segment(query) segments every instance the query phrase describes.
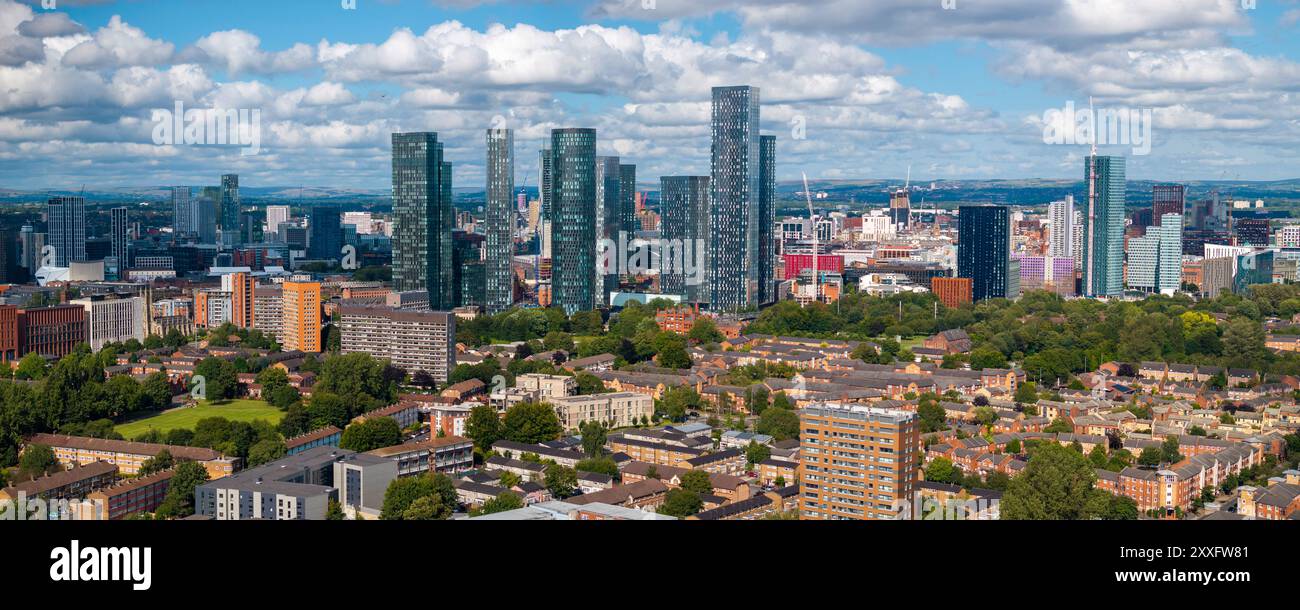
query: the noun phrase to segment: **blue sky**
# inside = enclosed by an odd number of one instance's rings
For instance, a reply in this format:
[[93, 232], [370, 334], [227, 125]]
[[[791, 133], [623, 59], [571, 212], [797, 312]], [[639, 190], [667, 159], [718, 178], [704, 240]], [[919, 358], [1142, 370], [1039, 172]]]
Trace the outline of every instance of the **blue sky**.
[[[1243, 8], [1241, 0], [959, 0], [946, 11], [941, 0], [557, 0], [552, 2], [360, 0], [348, 11], [336, 0], [61, 0], [56, 11], [41, 10], [39, 1], [0, 1], [0, 189], [37, 190], [87, 183], [103, 187], [212, 183], [221, 172], [238, 172], [246, 185], [384, 188], [389, 178], [387, 137], [395, 130], [438, 131], [463, 187], [482, 182], [483, 130], [498, 119], [516, 130], [518, 173], [530, 174], [548, 128], [585, 125], [599, 129], [601, 152], [638, 164], [643, 183], [665, 174], [707, 174], [709, 87], [750, 83], [763, 88], [763, 129], [777, 135], [780, 178], [901, 178], [910, 166], [916, 180], [991, 178], [1077, 178], [1086, 147], [1045, 142], [1044, 122], [1068, 101], [1152, 117], [1150, 152], [1125, 141], [1101, 150], [1129, 157], [1129, 175], [1142, 180], [1300, 178], [1300, 138], [1300, 2], [1259, 0], [1257, 8]], [[258, 109], [261, 152], [241, 157], [237, 146], [175, 146], [152, 139], [153, 111], [181, 100], [190, 108]]]

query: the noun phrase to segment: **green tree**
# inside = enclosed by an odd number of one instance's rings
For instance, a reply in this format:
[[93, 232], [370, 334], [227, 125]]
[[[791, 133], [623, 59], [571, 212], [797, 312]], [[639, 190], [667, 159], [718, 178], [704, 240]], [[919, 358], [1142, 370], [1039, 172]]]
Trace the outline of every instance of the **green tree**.
[[1015, 402], [1024, 405], [1029, 405], [1036, 404], [1039, 398], [1036, 384], [1032, 382], [1026, 382], [1019, 385], [1014, 395]]
[[234, 397], [238, 388], [237, 373], [234, 364], [222, 358], [208, 357], [201, 361], [195, 366], [194, 375], [203, 377], [205, 384], [206, 399], [217, 403]]
[[705, 316], [697, 317], [687, 337], [692, 341], [698, 344], [719, 343], [725, 340], [725, 336], [720, 332], [716, 324], [712, 318]]
[[494, 409], [487, 405], [480, 404], [472, 408], [466, 423], [466, 434], [481, 452], [487, 452], [496, 441], [501, 440], [503, 432], [501, 419]]
[[515, 405], [506, 411], [502, 426], [503, 438], [517, 442], [534, 444], [557, 439], [563, 432], [559, 419], [553, 407], [546, 403], [524, 402]]
[[1162, 462], [1163, 458], [1163, 453], [1160, 448], [1154, 446], [1150, 446], [1143, 449], [1139, 456], [1137, 461], [1139, 465], [1149, 467], [1159, 466]]
[[194, 514], [195, 489], [209, 479], [209, 474], [204, 466], [196, 462], [186, 461], [177, 465], [170, 481], [168, 490], [155, 515], [161, 519], [182, 518]]
[[1096, 478], [1095, 472], [1081, 454], [1051, 441], [1039, 445], [1033, 452], [1025, 469], [1011, 481], [1001, 503], [1001, 517], [1010, 520], [1083, 520], [1095, 516], [1100, 512], [1092, 489]]
[[58, 462], [51, 447], [40, 444], [30, 444], [23, 450], [19, 463], [19, 470], [25, 478], [33, 479], [55, 471], [58, 467]]
[[15, 373], [17, 379], [29, 380], [40, 379], [45, 376], [47, 369], [45, 358], [35, 352], [30, 352], [20, 360]]
[[1016, 455], [1020, 454], [1022, 450], [1022, 445], [1019, 438], [1014, 438], [1007, 442], [1005, 449], [1005, 452], [1009, 454]]
[[925, 470], [926, 481], [946, 483], [951, 482], [955, 476], [960, 474], [951, 460], [945, 457], [936, 457], [930, 463]]
[[662, 332], [653, 342], [657, 362], [661, 367], [673, 369], [691, 369], [692, 361], [686, 349], [687, 345], [686, 338], [671, 332]]
[[613, 477], [618, 477], [619, 471], [616, 462], [608, 456], [588, 458], [578, 461], [575, 465], [575, 469], [580, 472], [587, 472], [607, 475]]
[[438, 495], [424, 495], [414, 500], [403, 513], [403, 520], [410, 521], [444, 520], [450, 517], [452, 509], [444, 505]]
[[1177, 437], [1172, 435], [1167, 437], [1162, 443], [1161, 450], [1161, 458], [1165, 463], [1174, 464], [1181, 461], [1183, 457], [1180, 452], [1179, 442]]
[[392, 417], [371, 417], [360, 423], [349, 425], [343, 432], [340, 442], [341, 448], [361, 453], [381, 448], [394, 446], [400, 444], [402, 440], [401, 430], [398, 423]]
[[770, 435], [778, 441], [797, 438], [800, 427], [799, 417], [794, 411], [778, 408], [766, 409], [759, 418], [755, 427], [757, 432]]
[[593, 395], [606, 393], [609, 391], [602, 380], [594, 374], [584, 371], [578, 371], [574, 376], [578, 395]]
[[578, 486], [577, 475], [575, 469], [558, 464], [551, 464], [545, 470], [545, 486], [555, 498], [560, 499], [572, 496]]
[[1046, 432], [1056, 434], [1073, 432], [1073, 426], [1069, 419], [1061, 417], [1057, 417], [1050, 425], [1043, 430]]
[[708, 472], [700, 470], [691, 470], [681, 475], [680, 479], [681, 483], [680, 487], [685, 490], [692, 492], [700, 496], [712, 494], [714, 489]]
[[335, 498], [329, 498], [327, 505], [326, 521], [338, 521], [345, 520], [346, 517], [341, 505]]
[[595, 421], [591, 421], [582, 423], [579, 428], [579, 432], [582, 438], [582, 445], [584, 454], [588, 457], [595, 457], [603, 454], [605, 445], [608, 437], [605, 426], [601, 422]]
[[473, 511], [474, 516], [478, 516], [520, 509], [525, 506], [523, 500], [518, 494], [508, 491], [503, 491], [495, 497], [483, 503], [477, 510]]
[[970, 365], [973, 370], [994, 369], [1000, 369], [1008, 367], [1006, 358], [1002, 352], [988, 345], [982, 345], [971, 352], [970, 357]]
[[683, 488], [669, 490], [663, 503], [659, 508], [659, 513], [680, 518], [685, 518], [698, 513], [703, 508], [703, 503], [699, 495]]
[[260, 440], [251, 446], [248, 453], [248, 466], [252, 467], [272, 462], [281, 458], [286, 454], [286, 450], [285, 443], [279, 439], [272, 439], [269, 438]]
[[168, 469], [175, 465], [175, 461], [171, 453], [166, 449], [162, 449], [159, 453], [143, 462], [138, 470], [138, 476], [145, 476]]
[[766, 445], [760, 444], [755, 441], [751, 441], [746, 450], [747, 461], [751, 466], [762, 463], [771, 457], [771, 448]]

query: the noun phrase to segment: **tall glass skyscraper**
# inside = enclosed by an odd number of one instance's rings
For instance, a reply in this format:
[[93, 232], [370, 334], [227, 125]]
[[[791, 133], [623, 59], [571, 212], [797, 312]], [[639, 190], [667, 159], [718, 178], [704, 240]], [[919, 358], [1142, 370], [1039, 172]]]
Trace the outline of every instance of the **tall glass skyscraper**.
[[220, 214], [219, 219], [223, 245], [230, 246], [237, 246], [243, 243], [241, 204], [238, 175], [231, 174], [221, 176], [220, 197]]
[[171, 190], [171, 199], [173, 215], [173, 234], [177, 236], [198, 232], [196, 221], [196, 210], [191, 200], [191, 188], [186, 186], [173, 186]]
[[513, 303], [513, 275], [510, 270], [513, 257], [513, 236], [516, 223], [516, 214], [514, 194], [513, 132], [508, 129], [489, 129], [486, 134], [487, 144], [487, 166], [485, 242], [485, 303], [488, 313], [493, 314], [509, 309]]
[[221, 196], [221, 189], [217, 187], [203, 187], [195, 209], [196, 213], [196, 225], [200, 243], [207, 244], [217, 244], [219, 239], [218, 230], [220, 220]]
[[1085, 178], [1088, 190], [1086, 202], [1082, 211], [1084, 216], [1083, 256], [1083, 295], [1091, 297], [1109, 297], [1120, 296], [1123, 291], [1124, 223], [1126, 194], [1125, 161], [1122, 157], [1115, 157], [1091, 155], [1085, 158]]
[[129, 264], [128, 256], [129, 228], [128, 207], [115, 207], [110, 210], [110, 232], [111, 254], [116, 260], [119, 271], [126, 269]]
[[776, 137], [769, 135], [760, 136], [760, 172], [758, 208], [758, 262], [759, 288], [758, 301], [764, 305], [777, 301], [776, 276], [775, 201], [776, 184], [775, 179], [775, 159]]
[[975, 302], [995, 298], [1014, 298], [1018, 296], [1019, 280], [1019, 269], [1017, 264], [1013, 270], [1011, 258], [1011, 235], [1010, 212], [1006, 206], [961, 206], [959, 212], [958, 277], [972, 279], [972, 297]]
[[426, 291], [429, 295], [430, 307], [435, 310], [447, 310], [454, 307], [452, 256], [452, 229], [455, 217], [450, 196], [451, 187], [450, 164], [443, 161], [443, 149], [435, 132], [392, 133], [393, 161], [393, 278], [395, 291]]
[[1075, 210], [1073, 196], [1067, 195], [1065, 200], [1050, 202], [1048, 209], [1048, 215], [1050, 222], [1049, 250], [1048, 255], [1052, 257], [1073, 258], [1075, 254], [1073, 246]]
[[636, 175], [636, 164], [621, 164], [620, 169], [620, 200], [618, 208], [618, 231], [626, 232], [631, 240], [637, 230], [636, 207], [637, 194]]
[[1182, 215], [1170, 213], [1160, 218], [1160, 223], [1148, 227], [1145, 236], [1128, 239], [1127, 260], [1128, 265], [1127, 282], [1130, 289], [1173, 295], [1181, 287], [1182, 275]]
[[552, 302], [569, 314], [596, 309], [596, 289], [593, 281], [596, 276], [597, 203], [596, 182], [596, 130], [585, 128], [554, 129], [551, 134], [552, 168]]
[[69, 267], [71, 262], [86, 262], [86, 222], [84, 198], [79, 196], [51, 197], [47, 203], [47, 218], [48, 228], [47, 245], [54, 247], [55, 267]]
[[541, 220], [548, 223], [551, 219], [553, 176], [553, 168], [552, 152], [550, 148], [542, 148], [539, 154], [539, 196], [541, 211]]
[[715, 311], [734, 311], [752, 308], [758, 304], [759, 271], [758, 267], [759, 237], [760, 156], [759, 119], [760, 89], [748, 86], [712, 88], [710, 211], [709, 220], [709, 307]]
[[[661, 181], [660, 201], [661, 221], [661, 236], [667, 243], [664, 256], [671, 250], [673, 256], [678, 256], [676, 245], [680, 244], [682, 256], [689, 256], [693, 267], [698, 267], [707, 272], [707, 260], [695, 260], [699, 244], [707, 244], [708, 235], [709, 193], [709, 176], [662, 176]], [[681, 263], [660, 257], [663, 266], [660, 278], [660, 289], [663, 294], [682, 295], [686, 300], [698, 302], [705, 299], [707, 284], [692, 285]]]
[[343, 237], [341, 221], [341, 211], [339, 207], [329, 204], [319, 204], [311, 207], [309, 219], [309, 239], [308, 254], [309, 258], [321, 260], [339, 260], [342, 256]]
[[[613, 244], [618, 244], [618, 238], [621, 198], [621, 173], [619, 157], [613, 156], [596, 157], [596, 226], [597, 230], [595, 250], [598, 260], [602, 253], [599, 244], [601, 240], [610, 240]], [[608, 305], [610, 293], [617, 290], [619, 280], [616, 268], [606, 270], [597, 265], [594, 278], [601, 291], [597, 296], [599, 306]], [[612, 260], [618, 258], [615, 250]]]

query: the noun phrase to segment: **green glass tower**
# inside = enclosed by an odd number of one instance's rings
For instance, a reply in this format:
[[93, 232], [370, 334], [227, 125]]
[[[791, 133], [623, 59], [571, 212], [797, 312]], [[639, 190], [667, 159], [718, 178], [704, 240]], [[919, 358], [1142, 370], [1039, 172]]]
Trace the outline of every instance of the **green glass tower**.
[[392, 134], [393, 158], [393, 280], [396, 291], [428, 291], [431, 309], [446, 310], [454, 307], [452, 236], [454, 213], [451, 198], [451, 166], [443, 161], [443, 149], [435, 132], [397, 133]]
[[1094, 154], [1085, 158], [1086, 202], [1083, 209], [1083, 295], [1091, 297], [1117, 297], [1123, 294], [1124, 227], [1126, 191], [1125, 160], [1121, 157], [1098, 156]]
[[596, 190], [596, 130], [587, 128], [553, 129], [551, 137], [552, 184], [551, 188], [552, 240], [552, 304], [561, 308], [568, 314], [595, 309], [597, 305], [596, 292], [597, 195]]
[[516, 221], [514, 178], [513, 133], [508, 129], [488, 129], [487, 134], [487, 176], [484, 262], [485, 268], [485, 303], [488, 313], [493, 314], [509, 309], [513, 303], [513, 280], [511, 269], [513, 257], [513, 238]]

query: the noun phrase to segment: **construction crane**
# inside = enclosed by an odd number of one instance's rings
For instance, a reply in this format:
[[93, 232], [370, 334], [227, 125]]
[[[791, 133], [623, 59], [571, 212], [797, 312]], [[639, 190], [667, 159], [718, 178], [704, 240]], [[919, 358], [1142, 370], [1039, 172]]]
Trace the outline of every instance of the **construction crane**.
[[813, 250], [812, 254], [813, 268], [813, 301], [819, 300], [820, 296], [819, 259], [819, 235], [817, 219], [814, 213], [811, 194], [806, 173], [801, 171], [808, 209], [810, 222], [812, 227], [813, 237]]

